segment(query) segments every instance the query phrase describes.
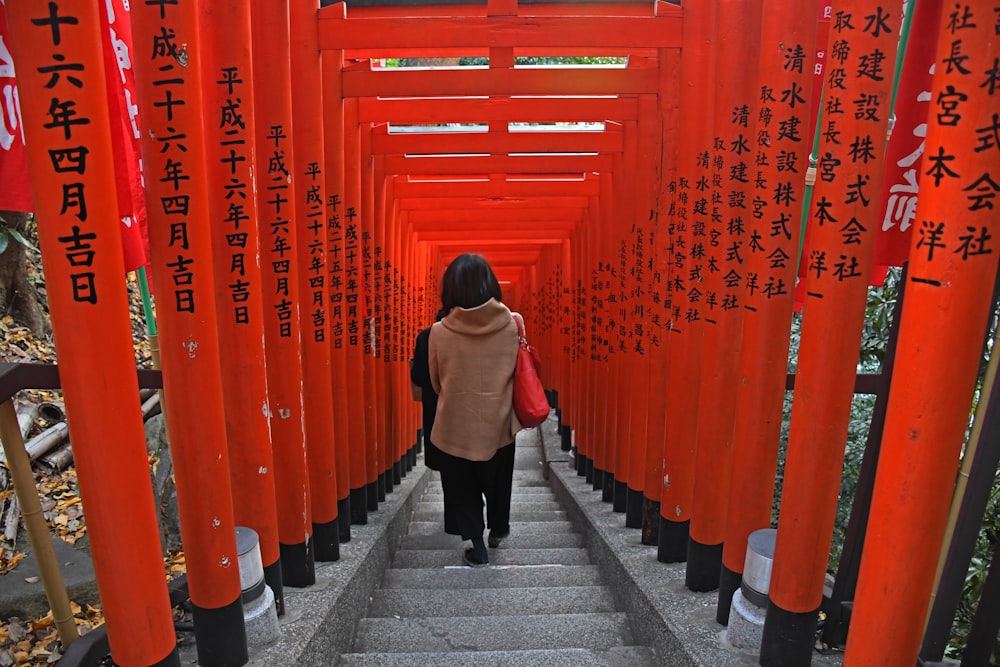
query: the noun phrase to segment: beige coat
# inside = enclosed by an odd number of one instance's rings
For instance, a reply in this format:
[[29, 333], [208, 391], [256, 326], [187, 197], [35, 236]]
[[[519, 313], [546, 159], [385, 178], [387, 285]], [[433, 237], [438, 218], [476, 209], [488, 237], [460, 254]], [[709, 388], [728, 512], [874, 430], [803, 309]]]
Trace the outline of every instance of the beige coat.
[[428, 357], [431, 382], [439, 397], [431, 439], [438, 448], [452, 455], [475, 461], [491, 460], [496, 450], [513, 442], [520, 426], [512, 409], [513, 377], [518, 349], [517, 328], [507, 307], [493, 298], [483, 305], [470, 309], [454, 308], [445, 318], [433, 325], [429, 339]]

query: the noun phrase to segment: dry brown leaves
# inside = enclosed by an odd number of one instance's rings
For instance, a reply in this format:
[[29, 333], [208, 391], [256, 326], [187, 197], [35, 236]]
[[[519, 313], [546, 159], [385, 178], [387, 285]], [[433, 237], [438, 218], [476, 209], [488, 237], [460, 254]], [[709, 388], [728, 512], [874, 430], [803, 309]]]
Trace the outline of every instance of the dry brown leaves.
[[[45, 616], [37, 619], [22, 619], [15, 617], [0, 621], [0, 667], [10, 667], [14, 665], [37, 666], [55, 663], [61, 658], [62, 648], [51, 612]], [[71, 609], [78, 633], [82, 635], [105, 623], [102, 611], [89, 605], [83, 607], [71, 601]]]

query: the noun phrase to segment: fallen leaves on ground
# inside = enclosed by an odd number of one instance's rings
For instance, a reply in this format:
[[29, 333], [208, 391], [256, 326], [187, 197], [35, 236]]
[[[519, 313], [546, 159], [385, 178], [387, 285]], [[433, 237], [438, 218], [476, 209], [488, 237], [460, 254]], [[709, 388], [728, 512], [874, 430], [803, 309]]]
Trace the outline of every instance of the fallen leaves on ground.
[[39, 472], [37, 486], [40, 494], [43, 514], [50, 526], [51, 532], [70, 544], [74, 544], [86, 534], [86, 528], [75, 469], [70, 468], [61, 473], [52, 474], [44, 472]]
[[164, 559], [165, 570], [168, 582], [181, 575], [186, 574], [186, 564], [184, 552], [179, 550], [169, 550]]
[[[63, 647], [51, 611], [47, 615], [36, 619], [23, 619], [15, 617], [0, 621], [0, 667], [49, 665], [57, 662], [62, 656]], [[86, 605], [82, 607], [71, 601], [70, 606], [77, 631], [81, 636], [103, 624], [104, 617], [101, 609]]]

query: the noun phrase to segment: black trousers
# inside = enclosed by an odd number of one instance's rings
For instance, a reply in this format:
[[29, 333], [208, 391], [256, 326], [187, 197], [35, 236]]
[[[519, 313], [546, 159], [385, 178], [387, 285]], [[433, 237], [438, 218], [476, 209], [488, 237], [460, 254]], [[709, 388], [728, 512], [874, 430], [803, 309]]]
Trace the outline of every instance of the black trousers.
[[[445, 454], [440, 469], [444, 498], [445, 532], [467, 539], [482, 537], [486, 526], [502, 535], [509, 532], [511, 495], [514, 461], [514, 442], [497, 451], [493, 458], [488, 461], [473, 461]], [[483, 514], [484, 498], [486, 507], [486, 523]]]

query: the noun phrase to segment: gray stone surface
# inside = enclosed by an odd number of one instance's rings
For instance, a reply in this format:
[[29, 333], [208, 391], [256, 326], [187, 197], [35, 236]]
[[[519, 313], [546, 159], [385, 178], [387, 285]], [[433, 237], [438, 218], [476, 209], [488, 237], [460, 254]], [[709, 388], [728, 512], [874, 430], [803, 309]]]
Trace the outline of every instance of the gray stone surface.
[[766, 610], [751, 603], [743, 597], [741, 590], [737, 590], [734, 594], [727, 628], [725, 636], [727, 642], [736, 648], [757, 652], [761, 646]]
[[360, 621], [353, 652], [389, 652], [468, 650], [466, 651], [571, 648], [586, 648], [605, 650], [615, 646], [633, 644], [627, 617], [622, 613], [496, 616], [467, 618], [455, 617], [395, 618], [367, 618]]
[[564, 614], [590, 611], [599, 612], [616, 612], [614, 597], [608, 586], [579, 586], [539, 587], [527, 588], [495, 588], [478, 590], [476, 595], [458, 596], [447, 590], [413, 588], [376, 590], [368, 610], [368, 617], [391, 616], [413, 617], [418, 616], [439, 616], [444, 613], [457, 616], [517, 615], [524, 614]]
[[[0, 618], [18, 617], [23, 618], [45, 616], [50, 608], [43, 586], [36, 561], [27, 538], [27, 533], [23, 533], [17, 547], [27, 555], [15, 568], [0, 577]], [[86, 547], [86, 538], [72, 545], [53, 535], [51, 542], [69, 598], [79, 604], [99, 605], [99, 596], [92, 561]]]
[[413, 667], [417, 665], [424, 667], [466, 667], [470, 665], [481, 667], [661, 667], [663, 665], [647, 647], [627, 646], [600, 650], [576, 648], [509, 651], [444, 652], [353, 654], [342, 656], [340, 664], [345, 667]]
[[[601, 501], [601, 493], [571, 468], [569, 454], [561, 450], [555, 420], [551, 417], [541, 429], [550, 468], [549, 480], [574, 523], [582, 529], [591, 556], [603, 575], [614, 582], [613, 590], [622, 609], [629, 614], [638, 643], [650, 645], [669, 667], [701, 666], [706, 667], [749, 667], [758, 665], [757, 653], [732, 647], [725, 640], [723, 627], [716, 622], [717, 592], [695, 593], [685, 587], [685, 564], [661, 564], [656, 557], [656, 547], [640, 544], [640, 530], [625, 527], [624, 515], [612, 512], [611, 504]], [[843, 664], [842, 656], [813, 653], [812, 665], [816, 667], [835, 667]]]
[[[563, 565], [586, 565], [590, 563], [590, 557], [584, 548], [554, 548], [520, 549], [501, 543], [501, 547], [489, 550], [490, 563], [497, 566], [544, 565], [552, 563]], [[392, 561], [392, 567], [401, 569], [410, 568], [435, 568], [458, 565], [462, 565], [462, 548], [455, 550], [427, 549], [398, 551]]]

